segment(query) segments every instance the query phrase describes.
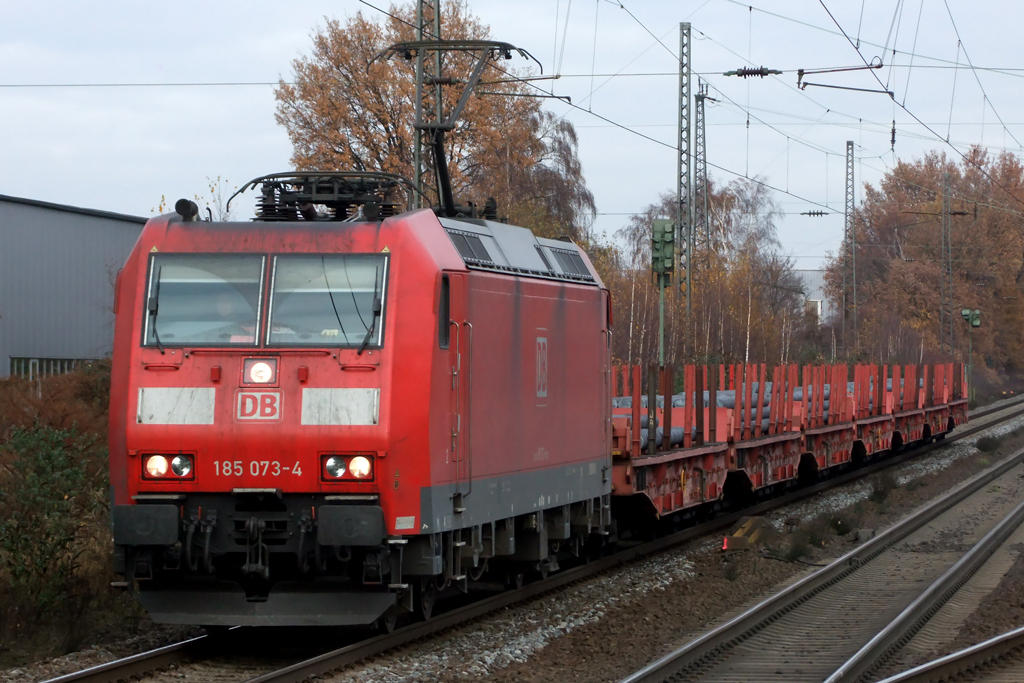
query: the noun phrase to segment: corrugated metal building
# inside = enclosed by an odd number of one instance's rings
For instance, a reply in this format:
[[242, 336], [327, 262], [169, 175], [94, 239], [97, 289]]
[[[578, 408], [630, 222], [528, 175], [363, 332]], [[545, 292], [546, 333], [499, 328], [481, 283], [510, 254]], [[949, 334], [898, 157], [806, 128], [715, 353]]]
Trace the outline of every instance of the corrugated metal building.
[[16, 374], [32, 377], [68, 370], [78, 361], [102, 358], [110, 354], [113, 337], [113, 282], [139, 236], [146, 218], [0, 195], [0, 377]]
[[800, 279], [806, 294], [805, 302], [806, 310], [816, 316], [819, 324], [824, 324], [829, 322], [832, 316], [836, 314], [837, 308], [834, 302], [826, 296], [824, 289], [824, 270], [798, 269], [794, 271]]

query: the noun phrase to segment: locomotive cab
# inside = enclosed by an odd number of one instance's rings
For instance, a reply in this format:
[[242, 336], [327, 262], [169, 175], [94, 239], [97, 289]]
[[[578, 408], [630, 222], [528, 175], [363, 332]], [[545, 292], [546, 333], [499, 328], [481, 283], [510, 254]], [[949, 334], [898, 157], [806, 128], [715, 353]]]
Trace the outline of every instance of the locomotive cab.
[[428, 615], [435, 596], [447, 590], [466, 591], [489, 570], [506, 576], [557, 567], [558, 554], [579, 553], [589, 537], [607, 533], [610, 521], [607, 293], [583, 253], [570, 243], [536, 239], [529, 231], [484, 220], [441, 219], [430, 210], [400, 212], [392, 199], [408, 182], [385, 174], [306, 174], [267, 175], [242, 188], [261, 187], [256, 221], [241, 223], [197, 221], [189, 209], [150, 220], [117, 280], [110, 433], [113, 532], [118, 567], [156, 622], [214, 625], [362, 625], [409, 610]]

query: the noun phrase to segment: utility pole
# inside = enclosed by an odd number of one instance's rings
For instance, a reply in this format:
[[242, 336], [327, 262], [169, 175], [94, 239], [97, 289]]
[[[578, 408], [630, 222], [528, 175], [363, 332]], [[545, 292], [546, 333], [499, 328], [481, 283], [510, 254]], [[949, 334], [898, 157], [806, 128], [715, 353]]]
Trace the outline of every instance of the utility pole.
[[[442, 54], [438, 49], [433, 60], [427, 59], [425, 50], [419, 50], [416, 57], [416, 97], [421, 103], [421, 107], [417, 108], [417, 112], [434, 108], [436, 120], [440, 121], [443, 117], [442, 85], [441, 80], [442, 66], [441, 62]], [[426, 186], [424, 180], [430, 171], [423, 158], [423, 147], [431, 148], [433, 132], [418, 126], [424, 122], [418, 118], [416, 122], [414, 146], [414, 165], [413, 174], [417, 192], [414, 197], [414, 207], [421, 208]], [[417, 41], [439, 40], [441, 36], [440, 0], [417, 0]], [[433, 107], [427, 99], [430, 85], [433, 85]]]
[[682, 291], [686, 297], [685, 318], [686, 325], [684, 338], [688, 346], [691, 333], [692, 305], [692, 291], [691, 287], [693, 244], [693, 189], [691, 183], [691, 133], [690, 129], [691, 63], [690, 58], [691, 36], [691, 26], [689, 22], [681, 22], [680, 28], [679, 73], [679, 99], [678, 138], [676, 242], [681, 250], [679, 262], [681, 268], [676, 283], [678, 291]]
[[941, 307], [940, 312], [940, 352], [945, 346], [946, 328], [948, 324], [949, 355], [953, 358], [954, 348], [953, 336], [954, 332], [951, 248], [951, 241], [952, 219], [949, 172], [945, 172], [943, 176], [943, 186], [941, 224], [942, 271], [940, 278]]
[[846, 150], [845, 224], [844, 229], [844, 268], [842, 338], [844, 354], [850, 352], [847, 345], [846, 320], [851, 316], [855, 351], [859, 350], [859, 334], [857, 308], [856, 277], [856, 246], [854, 185], [854, 141], [847, 141]]
[[705, 101], [717, 101], [707, 95], [708, 88], [698, 77], [698, 92], [694, 95], [695, 105], [694, 150], [693, 209], [694, 251], [697, 257], [698, 266], [705, 269], [709, 268], [712, 249], [710, 234], [710, 219], [708, 207], [708, 185], [706, 147]]

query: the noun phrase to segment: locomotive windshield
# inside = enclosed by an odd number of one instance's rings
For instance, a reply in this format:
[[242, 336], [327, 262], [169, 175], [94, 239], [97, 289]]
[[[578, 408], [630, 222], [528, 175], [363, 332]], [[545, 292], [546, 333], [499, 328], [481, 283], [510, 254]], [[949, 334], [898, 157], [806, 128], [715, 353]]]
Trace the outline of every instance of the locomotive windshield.
[[356, 346], [362, 349], [369, 345], [380, 347], [382, 338], [384, 290], [386, 285], [387, 258], [379, 255], [291, 255], [275, 257], [268, 343], [273, 345]]
[[265, 257], [244, 255], [195, 255], [157, 254], [152, 259], [146, 306], [145, 346], [177, 345], [204, 346], [255, 345]]

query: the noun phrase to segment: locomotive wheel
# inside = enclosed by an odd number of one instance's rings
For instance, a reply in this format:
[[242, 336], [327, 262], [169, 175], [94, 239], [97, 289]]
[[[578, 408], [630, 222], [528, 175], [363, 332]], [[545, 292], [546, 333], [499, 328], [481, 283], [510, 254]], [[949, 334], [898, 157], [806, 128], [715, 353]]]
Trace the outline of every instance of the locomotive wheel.
[[506, 579], [506, 584], [509, 589], [517, 590], [523, 587], [525, 580], [525, 573], [521, 571], [517, 572], [513, 571], [507, 574]]
[[395, 630], [397, 622], [397, 613], [394, 609], [390, 609], [377, 620], [377, 626], [380, 631], [385, 634], [390, 634]]
[[426, 579], [415, 585], [414, 601], [415, 613], [417, 620], [426, 621], [431, 618], [433, 609], [436, 601], [437, 593], [432, 581], [430, 579]]

